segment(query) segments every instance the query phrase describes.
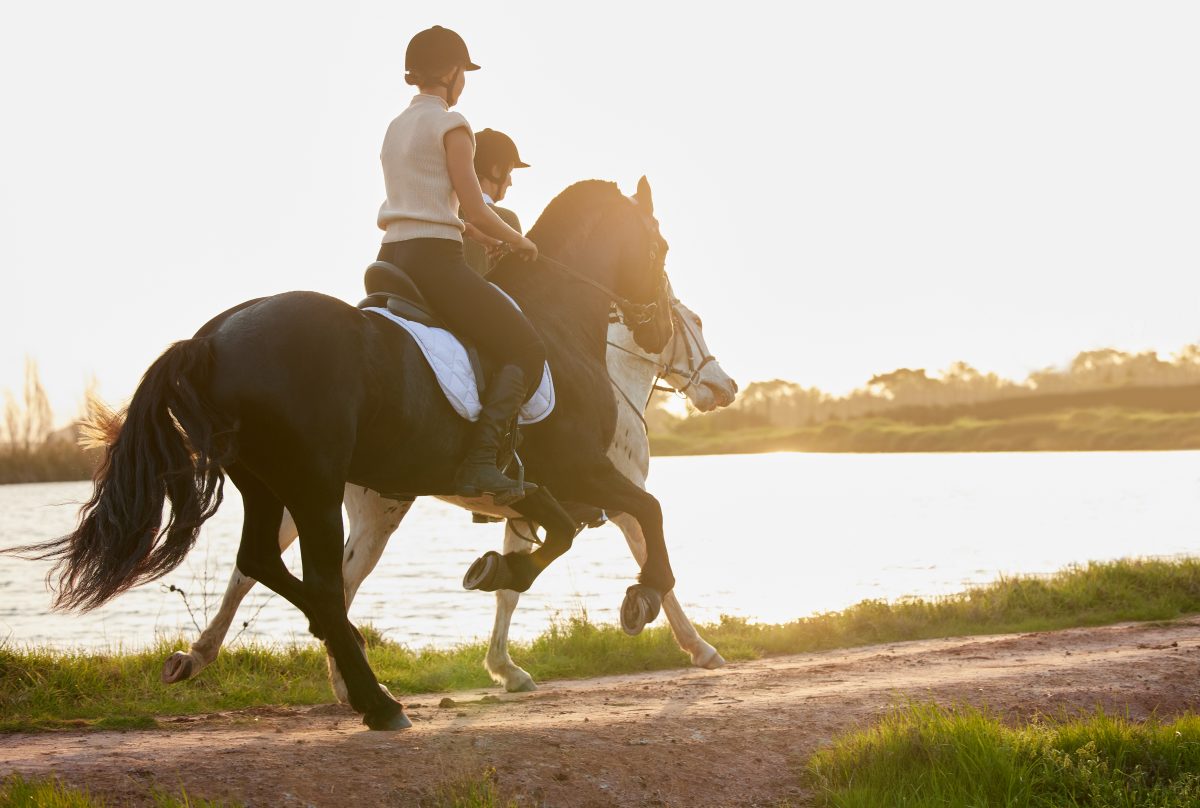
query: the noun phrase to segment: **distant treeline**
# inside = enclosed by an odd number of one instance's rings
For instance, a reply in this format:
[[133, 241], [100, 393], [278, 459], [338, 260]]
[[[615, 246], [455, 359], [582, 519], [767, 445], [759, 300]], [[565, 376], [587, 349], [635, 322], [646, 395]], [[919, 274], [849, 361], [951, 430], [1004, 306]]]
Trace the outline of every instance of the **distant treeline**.
[[[750, 383], [730, 407], [705, 415], [676, 416], [664, 407], [668, 397], [657, 393], [647, 414], [654, 454], [697, 454], [775, 451], [840, 451], [844, 452], [1200, 449], [1200, 344], [1191, 344], [1164, 361], [1155, 352], [1127, 353], [1111, 349], [1082, 352], [1065, 368], [1040, 370], [1018, 383], [958, 362], [934, 376], [921, 369], [903, 368], [871, 378], [865, 386], [842, 397], [783, 380]], [[34, 363], [28, 362], [22, 397], [7, 393], [0, 433], [0, 484], [88, 479], [99, 454], [77, 447], [78, 424], [54, 431], [52, 414]]]
[[675, 417], [662, 407], [662, 398], [648, 417], [655, 454], [690, 454], [771, 451], [979, 451], [1165, 449], [1200, 448], [1200, 345], [1187, 345], [1168, 361], [1151, 352], [1132, 354], [1110, 349], [1080, 353], [1067, 368], [1040, 370], [1019, 383], [957, 363], [933, 377], [923, 369], [901, 369], [875, 376], [862, 388], [840, 397], [782, 380], [750, 384], [731, 407], [703, 416]]

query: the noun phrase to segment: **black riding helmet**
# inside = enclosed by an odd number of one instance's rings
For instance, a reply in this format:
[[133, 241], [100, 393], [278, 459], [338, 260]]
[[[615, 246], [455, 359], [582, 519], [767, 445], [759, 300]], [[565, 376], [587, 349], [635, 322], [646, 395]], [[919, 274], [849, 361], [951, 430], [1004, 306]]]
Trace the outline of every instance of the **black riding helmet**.
[[485, 177], [497, 182], [503, 178], [497, 175], [497, 169], [504, 169], [510, 164], [515, 168], [531, 167], [521, 160], [516, 146], [510, 137], [501, 132], [487, 128], [475, 133], [476, 147], [474, 166], [478, 176]]
[[[418, 33], [410, 40], [405, 56], [406, 84], [415, 85], [427, 83], [445, 87], [449, 91], [457, 80], [459, 71], [469, 71], [481, 69], [470, 58], [465, 41], [455, 31], [436, 25]], [[452, 66], [456, 71], [448, 83], [434, 80], [433, 76], [441, 74]]]

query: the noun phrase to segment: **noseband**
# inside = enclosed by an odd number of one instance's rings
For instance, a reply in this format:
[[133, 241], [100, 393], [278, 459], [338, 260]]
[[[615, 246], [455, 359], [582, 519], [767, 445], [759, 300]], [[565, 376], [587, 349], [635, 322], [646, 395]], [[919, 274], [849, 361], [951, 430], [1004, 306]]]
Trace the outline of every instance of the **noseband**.
[[685, 345], [687, 360], [687, 369], [682, 370], [665, 364], [659, 378], [668, 375], [683, 375], [690, 370], [686, 383], [681, 387], [677, 389], [656, 384], [654, 389], [659, 391], [685, 394], [688, 389], [695, 385], [703, 369], [708, 363], [716, 361], [715, 355], [707, 354], [696, 365], [693, 347], [693, 341], [697, 346], [703, 343], [697, 333], [693, 330], [693, 326], [678, 310], [676, 305], [679, 301], [673, 298], [671, 302], [672, 323], [686, 332]]

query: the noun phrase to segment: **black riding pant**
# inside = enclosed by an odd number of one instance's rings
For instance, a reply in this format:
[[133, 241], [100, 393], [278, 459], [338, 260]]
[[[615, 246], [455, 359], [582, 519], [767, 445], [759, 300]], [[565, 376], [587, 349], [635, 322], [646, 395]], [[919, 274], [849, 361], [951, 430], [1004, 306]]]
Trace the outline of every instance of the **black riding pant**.
[[512, 364], [522, 368], [527, 384], [527, 395], [536, 389], [542, 375], [546, 356], [543, 343], [526, 318], [504, 295], [470, 268], [464, 260], [462, 242], [447, 239], [421, 238], [382, 244], [378, 259], [397, 265], [410, 275], [438, 317], [444, 320], [451, 331], [472, 342], [481, 355], [500, 365]]

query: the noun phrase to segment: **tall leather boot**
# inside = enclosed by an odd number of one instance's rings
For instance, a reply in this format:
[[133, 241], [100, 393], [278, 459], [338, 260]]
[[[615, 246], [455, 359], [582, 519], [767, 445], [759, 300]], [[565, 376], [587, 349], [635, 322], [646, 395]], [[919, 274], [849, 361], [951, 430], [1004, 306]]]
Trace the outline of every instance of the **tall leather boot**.
[[482, 397], [482, 408], [472, 435], [472, 442], [464, 459], [456, 471], [454, 482], [456, 495], [472, 498], [490, 494], [497, 505], [507, 505], [519, 500], [538, 487], [530, 482], [523, 485], [498, 470], [497, 457], [508, 425], [526, 398], [526, 380], [522, 369], [515, 365], [505, 365], [497, 371]]

